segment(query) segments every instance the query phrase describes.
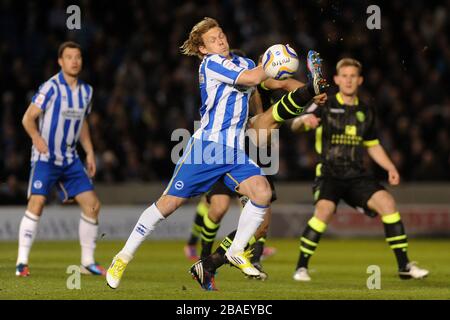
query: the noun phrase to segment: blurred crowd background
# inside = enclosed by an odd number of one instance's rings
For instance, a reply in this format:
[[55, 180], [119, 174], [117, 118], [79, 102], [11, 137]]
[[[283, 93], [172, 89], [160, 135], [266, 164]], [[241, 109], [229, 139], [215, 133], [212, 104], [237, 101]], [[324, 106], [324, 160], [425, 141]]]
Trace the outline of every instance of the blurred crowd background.
[[[331, 80], [336, 62], [343, 57], [354, 57], [362, 62], [365, 82], [360, 96], [377, 107], [380, 139], [400, 171], [403, 181], [450, 181], [450, 46], [448, 32], [450, 28], [450, 1], [391, 1], [380, 4], [382, 20], [381, 30], [369, 30], [366, 25], [368, 1], [323, 1], [271, 0], [249, 1], [242, 0], [174, 1], [159, 0], [145, 1], [24, 1], [0, 0], [0, 190], [2, 201], [21, 201], [23, 188], [28, 179], [31, 142], [21, 126], [21, 119], [39, 85], [58, 72], [57, 49], [60, 43], [69, 39], [79, 42], [84, 50], [84, 69], [82, 78], [94, 86], [94, 106], [89, 119], [97, 159], [98, 173], [95, 181], [110, 183], [137, 181], [167, 181], [171, 176], [174, 165], [171, 160], [171, 132], [178, 128], [193, 129], [193, 122], [199, 119], [198, 58], [181, 56], [179, 49], [194, 24], [207, 15], [216, 18], [224, 28], [231, 47], [241, 49], [256, 61], [268, 46], [277, 43], [289, 43], [303, 59], [310, 48], [320, 52], [325, 61], [325, 72]], [[309, 181], [314, 178], [315, 159], [313, 134], [293, 135], [285, 128], [281, 132], [279, 180]], [[81, 9], [81, 30], [69, 31], [66, 27], [66, 7], [77, 3]], [[303, 63], [298, 79], [305, 80]], [[369, 163], [380, 177], [384, 177], [382, 172]]]

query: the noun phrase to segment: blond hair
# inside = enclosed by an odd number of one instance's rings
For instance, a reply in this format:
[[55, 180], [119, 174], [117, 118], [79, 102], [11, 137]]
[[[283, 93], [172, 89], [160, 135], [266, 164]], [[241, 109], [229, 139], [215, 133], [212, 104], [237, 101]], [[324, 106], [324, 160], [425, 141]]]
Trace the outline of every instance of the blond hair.
[[343, 67], [352, 66], [357, 68], [358, 70], [359, 75], [361, 75], [362, 71], [362, 65], [358, 60], [351, 58], [344, 58], [340, 60], [339, 60], [336, 66], [336, 72], [339, 73], [339, 70]]
[[215, 27], [220, 27], [217, 21], [212, 18], [206, 17], [196, 24], [192, 29], [187, 40], [183, 44], [180, 48], [182, 53], [182, 54], [190, 56], [198, 56], [201, 60], [204, 55], [200, 52], [199, 47], [204, 45], [203, 38], [202, 40], [202, 35], [209, 31], [211, 29]]

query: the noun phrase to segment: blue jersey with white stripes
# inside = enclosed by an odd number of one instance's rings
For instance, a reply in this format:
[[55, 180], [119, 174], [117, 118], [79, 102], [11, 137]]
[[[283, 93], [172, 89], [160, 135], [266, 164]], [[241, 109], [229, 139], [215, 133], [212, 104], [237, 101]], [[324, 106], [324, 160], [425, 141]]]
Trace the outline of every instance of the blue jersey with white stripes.
[[255, 87], [248, 87], [236, 85], [236, 81], [241, 73], [246, 70], [254, 68], [255, 64], [252, 60], [231, 54], [231, 59], [227, 59], [220, 55], [215, 54], [205, 56], [199, 68], [199, 77], [201, 97], [202, 104], [200, 109], [201, 121], [201, 126], [194, 135], [195, 138], [214, 142], [240, 149], [244, 149], [244, 137], [248, 113], [248, 107], [250, 96]]
[[31, 160], [33, 162], [40, 161], [49, 162], [59, 166], [70, 164], [78, 157], [76, 146], [79, 139], [82, 126], [86, 115], [90, 113], [93, 90], [91, 86], [79, 80], [76, 87], [73, 91], [65, 80], [61, 71], [57, 74], [41, 85], [37, 93], [32, 97], [32, 102], [43, 111], [39, 118], [39, 130], [40, 134], [46, 142], [49, 150], [48, 155], [40, 154], [33, 145]]

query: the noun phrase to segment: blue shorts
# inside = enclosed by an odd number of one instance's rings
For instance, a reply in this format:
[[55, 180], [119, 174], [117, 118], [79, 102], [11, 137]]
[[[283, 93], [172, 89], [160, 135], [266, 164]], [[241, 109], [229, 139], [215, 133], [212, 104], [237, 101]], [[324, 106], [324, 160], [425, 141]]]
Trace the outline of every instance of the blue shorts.
[[38, 161], [33, 163], [32, 164], [28, 189], [28, 198], [32, 195], [42, 195], [48, 197], [53, 186], [56, 184], [61, 201], [66, 201], [85, 191], [90, 191], [94, 189], [92, 181], [88, 176], [84, 167], [80, 159], [76, 158], [70, 165], [58, 166], [49, 162]]
[[213, 185], [222, 177], [226, 186], [235, 192], [240, 183], [250, 177], [264, 175], [260, 167], [248, 157], [244, 150], [233, 148], [220, 144], [214, 142], [191, 138], [185, 152], [178, 162], [175, 168], [174, 173], [164, 193], [165, 194], [185, 198], [193, 197], [204, 193], [210, 190]]

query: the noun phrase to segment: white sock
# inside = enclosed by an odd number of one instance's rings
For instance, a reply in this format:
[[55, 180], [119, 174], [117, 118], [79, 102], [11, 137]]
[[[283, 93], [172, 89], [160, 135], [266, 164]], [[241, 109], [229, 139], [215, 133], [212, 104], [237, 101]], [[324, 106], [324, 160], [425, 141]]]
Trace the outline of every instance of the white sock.
[[240, 216], [240, 217], [236, 234], [231, 246], [228, 250], [232, 254], [244, 251], [245, 248], [249, 241], [256, 231], [264, 219], [264, 215], [269, 207], [263, 207], [255, 205], [252, 201], [248, 201], [244, 207]]
[[24, 216], [21, 221], [19, 229], [19, 235], [18, 240], [19, 244], [18, 253], [17, 264], [28, 264], [29, 254], [35, 238], [37, 233], [38, 225], [40, 217], [28, 211], [26, 211]]
[[153, 204], [143, 212], [128, 239], [123, 249], [119, 252], [119, 256], [126, 261], [130, 261], [133, 257], [138, 248], [141, 244], [146, 238], [154, 229], [159, 222], [165, 219], [155, 204]]
[[81, 249], [81, 264], [84, 266], [88, 266], [91, 264], [95, 263], [94, 252], [96, 247], [96, 243], [98, 231], [98, 222], [94, 219], [87, 216], [82, 212], [79, 225], [79, 238]]

